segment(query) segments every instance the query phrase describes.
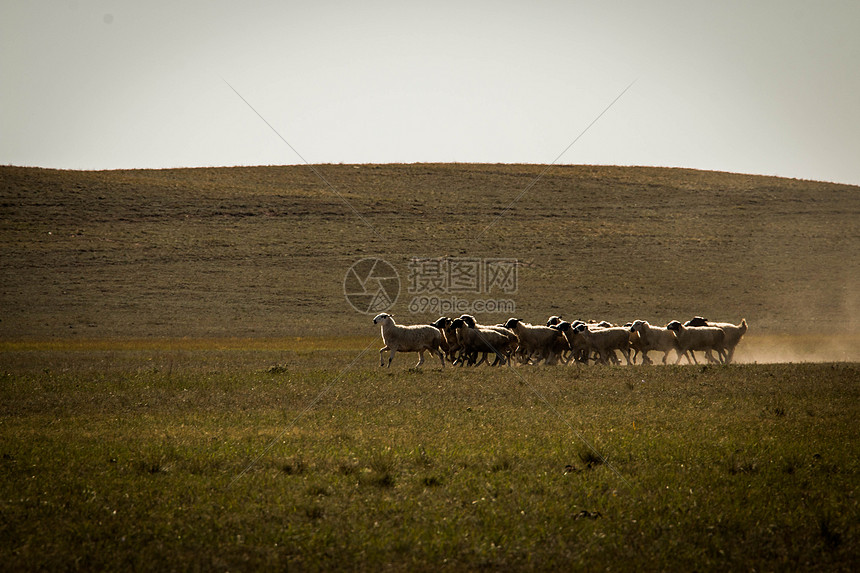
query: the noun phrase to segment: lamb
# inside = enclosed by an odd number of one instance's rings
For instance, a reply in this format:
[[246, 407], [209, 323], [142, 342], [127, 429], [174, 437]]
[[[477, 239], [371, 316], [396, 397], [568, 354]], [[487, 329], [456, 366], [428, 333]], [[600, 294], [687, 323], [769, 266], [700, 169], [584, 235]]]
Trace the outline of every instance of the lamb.
[[622, 327], [594, 328], [587, 324], [582, 323], [572, 328], [573, 331], [579, 333], [599, 355], [599, 361], [605, 364], [609, 362], [610, 356], [614, 358], [614, 350], [620, 350], [629, 366], [631, 364], [630, 359], [629, 346], [630, 342], [629, 331]]
[[726, 353], [725, 363], [731, 363], [734, 353], [735, 348], [744, 334], [746, 333], [748, 328], [745, 318], [737, 325], [725, 322], [711, 322], [704, 318], [698, 316], [683, 324], [688, 327], [691, 326], [697, 327], [708, 326], [721, 328], [725, 334], [725, 339], [724, 343], [727, 354]]
[[515, 318], [511, 318], [505, 322], [504, 327], [509, 329], [515, 333], [519, 341], [518, 351], [522, 351], [527, 358], [534, 354], [538, 355], [535, 365], [543, 359], [548, 365], [557, 363], [557, 353], [555, 349], [559, 337], [563, 337], [562, 333], [555, 328], [532, 325]]
[[479, 365], [487, 360], [487, 354], [491, 352], [497, 355], [493, 365], [508, 363], [511, 353], [517, 343], [517, 338], [513, 333], [504, 329], [498, 329], [483, 327], [472, 327], [462, 317], [452, 321], [451, 327], [456, 330], [457, 338], [462, 347], [461, 359], [469, 357], [472, 364], [478, 353], [483, 353], [482, 359], [474, 365]]
[[652, 350], [663, 351], [664, 355], [662, 361], [665, 365], [670, 352], [677, 349], [677, 338], [675, 332], [666, 328], [653, 326], [646, 321], [640, 320], [635, 320], [630, 327], [631, 333], [638, 333], [642, 347], [643, 360], [647, 358], [647, 351]]
[[445, 359], [441, 347], [444, 336], [437, 327], [432, 325], [397, 325], [391, 315], [382, 312], [373, 319], [374, 324], [380, 324], [384, 347], [380, 349], [380, 366], [384, 366], [383, 357], [384, 351], [389, 350], [388, 368], [391, 363], [396, 352], [419, 352], [419, 361], [416, 366], [422, 365], [424, 361], [424, 351], [429, 351], [433, 354], [438, 354], [443, 368], [445, 364]]
[[[686, 327], [676, 320], [669, 323], [666, 328], [675, 332], [677, 340], [677, 351], [678, 355], [675, 364], [679, 363], [683, 355], [690, 351], [699, 350], [704, 351], [707, 359], [711, 362], [717, 363], [725, 361], [725, 333], [721, 328], [713, 327]], [[712, 354], [714, 350], [718, 352], [720, 360], [715, 359]]]

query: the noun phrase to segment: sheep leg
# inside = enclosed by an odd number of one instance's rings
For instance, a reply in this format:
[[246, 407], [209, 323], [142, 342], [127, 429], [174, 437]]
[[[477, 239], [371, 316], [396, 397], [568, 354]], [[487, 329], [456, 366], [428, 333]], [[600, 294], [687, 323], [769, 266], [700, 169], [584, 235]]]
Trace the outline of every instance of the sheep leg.
[[612, 364], [619, 365], [620, 361], [617, 356], [614, 349], [610, 349], [608, 352], [608, 355], [612, 363]]
[[[677, 353], [677, 358], [675, 362], [676, 365], [680, 363], [682, 357], [686, 357], [689, 365], [691, 362], [690, 357], [691, 351], [689, 354], [687, 348], [683, 349], [679, 348], [676, 349]], [[695, 360], [695, 355], [693, 355], [693, 359]]]
[[598, 357], [596, 361], [597, 362], [601, 364], [608, 364], [609, 360], [608, 353], [607, 353], [602, 350], [601, 350], [597, 352], [598, 356]]
[[437, 349], [438, 355], [440, 359], [442, 368], [446, 367], [445, 366], [445, 354], [441, 349]]
[[627, 349], [621, 348], [623, 349], [619, 349], [622, 354], [624, 357], [628, 366], [631, 365], [630, 354], [629, 350]]
[[388, 362], [389, 369], [396, 351], [397, 350], [391, 349], [390, 350]]
[[419, 355], [419, 360], [417, 364], [416, 363], [416, 367], [421, 366], [424, 362], [424, 350], [420, 350], [418, 351]]
[[380, 367], [384, 367], [385, 366], [384, 362], [383, 353], [388, 350], [390, 349], [387, 345], [381, 349], [380, 350]]

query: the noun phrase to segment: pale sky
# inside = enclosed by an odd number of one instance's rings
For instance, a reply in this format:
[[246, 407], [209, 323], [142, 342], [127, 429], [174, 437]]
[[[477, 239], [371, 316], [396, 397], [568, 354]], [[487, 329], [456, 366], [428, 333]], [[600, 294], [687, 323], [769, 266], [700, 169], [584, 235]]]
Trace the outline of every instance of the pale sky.
[[465, 162], [551, 163], [587, 128], [585, 134], [557, 160], [564, 164], [649, 165], [728, 171], [860, 184], [860, 1], [690, 1], [357, 2], [313, 1], [292, 2], [0, 0], [0, 164], [86, 169], [303, 164], [301, 160], [232, 89], [230, 85], [310, 163]]

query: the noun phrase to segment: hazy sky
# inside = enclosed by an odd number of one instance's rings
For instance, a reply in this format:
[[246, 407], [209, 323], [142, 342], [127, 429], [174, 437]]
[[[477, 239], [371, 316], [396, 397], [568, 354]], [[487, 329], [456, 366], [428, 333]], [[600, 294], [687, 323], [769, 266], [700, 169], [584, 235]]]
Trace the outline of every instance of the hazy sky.
[[560, 158], [558, 163], [679, 166], [860, 184], [860, 1], [710, 1], [488, 2], [368, 2], [68, 1], [0, 0], [0, 164], [90, 169], [303, 163], [227, 84], [231, 85], [310, 163], [425, 162], [550, 163], [634, 81], [632, 87]]

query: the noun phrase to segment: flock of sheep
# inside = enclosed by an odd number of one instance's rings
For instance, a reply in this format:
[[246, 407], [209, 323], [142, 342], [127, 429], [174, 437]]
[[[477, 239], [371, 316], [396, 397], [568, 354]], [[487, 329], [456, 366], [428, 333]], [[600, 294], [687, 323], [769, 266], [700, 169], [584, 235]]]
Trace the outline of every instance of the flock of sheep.
[[642, 320], [618, 326], [605, 322], [566, 321], [557, 316], [550, 317], [545, 326], [533, 325], [516, 318], [509, 319], [504, 324], [480, 325], [472, 315], [463, 315], [456, 319], [441, 317], [431, 325], [398, 325], [388, 313], [380, 313], [372, 321], [380, 326], [385, 346], [380, 351], [380, 366], [385, 366], [383, 353], [389, 351], [388, 364], [389, 368], [396, 352], [419, 352], [418, 366], [424, 363], [424, 351], [438, 356], [444, 368], [446, 359], [453, 365], [479, 365], [493, 356], [492, 366], [510, 364], [514, 361], [523, 364], [587, 363], [591, 361], [604, 364], [620, 362], [616, 353], [620, 351], [629, 366], [640, 357], [643, 364], [652, 364], [648, 351], [663, 352], [662, 363], [666, 364], [671, 352], [677, 353], [676, 364], [686, 355], [688, 362], [697, 362], [694, 351], [702, 351], [710, 363], [731, 363], [735, 348], [747, 330], [746, 319], [737, 325], [723, 322], [711, 322], [701, 316], [684, 323], [672, 321], [664, 327], [654, 326]]

